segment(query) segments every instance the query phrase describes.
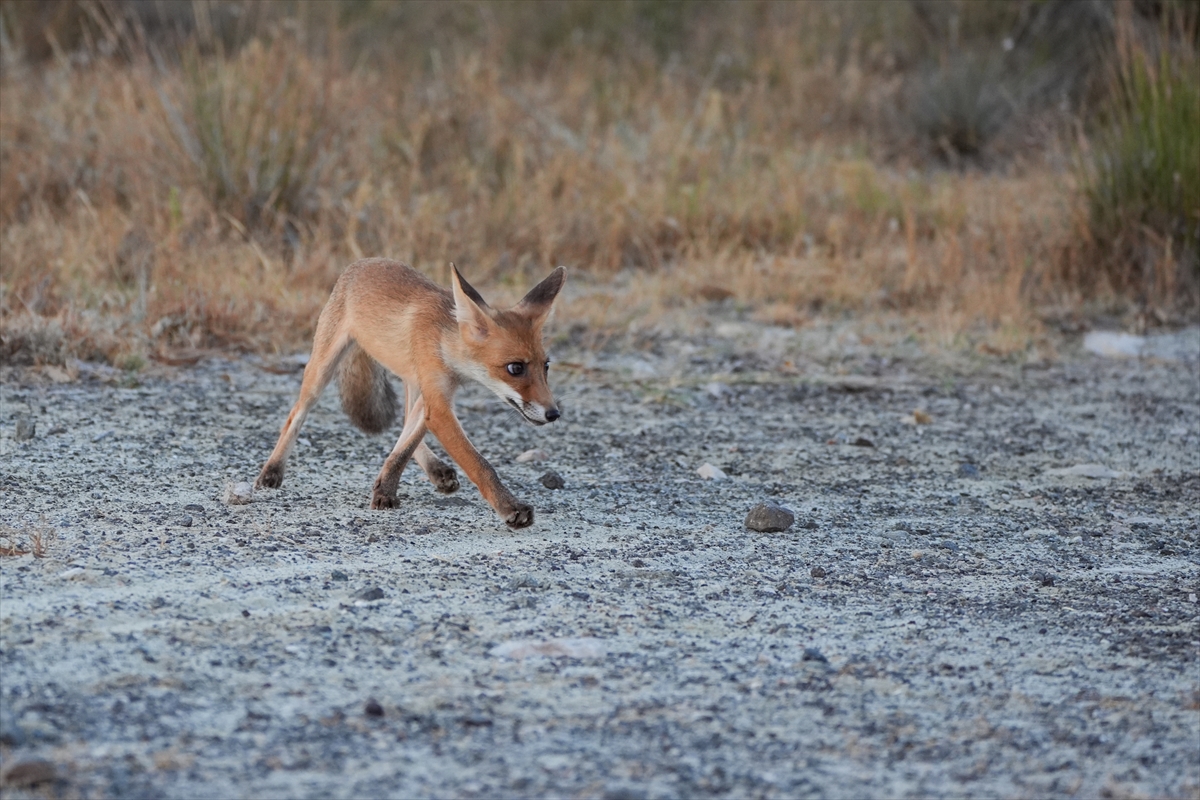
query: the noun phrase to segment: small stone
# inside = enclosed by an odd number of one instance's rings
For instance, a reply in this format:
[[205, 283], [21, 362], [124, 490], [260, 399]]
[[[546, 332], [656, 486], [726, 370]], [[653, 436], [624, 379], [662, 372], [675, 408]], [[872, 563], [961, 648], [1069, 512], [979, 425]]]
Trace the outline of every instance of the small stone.
[[927, 412], [921, 409], [914, 409], [912, 413], [912, 417], [915, 424], [922, 425], [927, 425], [932, 423], [932, 416]]
[[552, 490], [557, 490], [565, 488], [565, 482], [562, 476], [556, 472], [549, 471], [540, 477], [540, 481], [545, 488]]
[[851, 442], [851, 446], [875, 448], [875, 444], [870, 440], [864, 437], [857, 437]]
[[251, 614], [249, 610], [244, 609], [240, 612], [244, 618], [247, 618], [251, 616]]
[[331, 573], [331, 581], [341, 581], [343, 582], [348, 580], [348, 577], [346, 573], [340, 570], [333, 570]]
[[14, 439], [17, 441], [25, 441], [34, 438], [36, 431], [36, 422], [32, 417], [22, 414], [16, 418], [14, 433]]
[[384, 591], [379, 587], [373, 587], [363, 591], [357, 595], [357, 599], [369, 602], [379, 600], [385, 597]]
[[818, 530], [818, 525], [816, 521], [811, 519], [803, 520], [799, 525], [800, 528], [808, 530]]
[[1088, 464], [1077, 464], [1070, 467], [1045, 470], [1045, 474], [1050, 476], [1081, 477], [1095, 479], [1109, 479], [1130, 477], [1127, 472], [1119, 472], [1100, 464]]
[[43, 759], [27, 759], [11, 765], [4, 771], [2, 783], [6, 788], [28, 788], [40, 784], [55, 781], [57, 776], [56, 769], [52, 763]]
[[828, 663], [828, 660], [818, 648], [812, 647], [807, 647], [803, 650], [802, 661], [813, 661], [821, 663]]
[[724, 471], [706, 462], [699, 467], [696, 471], [701, 478], [707, 480], [725, 480], [728, 476]]
[[204, 508], [201, 504], [192, 503], [185, 505], [184, 510], [186, 511], [200, 513], [204, 512]]
[[963, 463], [959, 465], [958, 472], [959, 476], [964, 478], [975, 479], [980, 478], [980, 470], [976, 465], [969, 463]]
[[375, 699], [369, 698], [364, 705], [364, 714], [369, 717], [384, 717], [384, 709]]
[[1044, 587], [1053, 587], [1055, 584], [1056, 576], [1050, 573], [1039, 570], [1034, 572], [1031, 577], [1035, 582]]
[[489, 653], [493, 656], [515, 660], [519, 660], [532, 656], [562, 656], [581, 659], [593, 659], [604, 658], [608, 652], [604, 640], [593, 637], [579, 637], [542, 640], [517, 640], [505, 642], [494, 646]]
[[248, 482], [239, 482], [235, 483], [228, 483], [225, 488], [224, 502], [229, 505], [243, 505], [251, 503], [253, 492], [253, 486]]
[[189, 515], [185, 515], [180, 521], [180, 527], [191, 527], [193, 524], [193, 518]]
[[771, 503], [759, 503], [752, 508], [745, 519], [745, 527], [760, 532], [780, 532], [788, 529], [794, 522], [794, 514], [787, 508]]
[[826, 577], [826, 570], [819, 566], [811, 568], [810, 573], [811, 577], [816, 578], [822, 578]]
[[516, 461], [520, 463], [538, 462], [548, 460], [550, 456], [546, 451], [539, 449], [531, 449], [522, 453], [516, 457]]

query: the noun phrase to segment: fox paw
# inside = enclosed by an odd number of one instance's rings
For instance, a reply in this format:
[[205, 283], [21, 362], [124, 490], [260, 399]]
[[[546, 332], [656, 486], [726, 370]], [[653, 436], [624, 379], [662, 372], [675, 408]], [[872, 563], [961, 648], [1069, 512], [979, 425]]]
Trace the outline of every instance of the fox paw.
[[371, 506], [372, 510], [382, 510], [398, 508], [400, 505], [400, 499], [394, 495], [390, 495], [376, 490], [372, 495]]
[[429, 471], [429, 477], [438, 492], [449, 495], [457, 491], [460, 487], [458, 477], [454, 469], [444, 464], [440, 464], [432, 467]]
[[506, 524], [513, 529], [520, 529], [532, 525], [534, 518], [534, 511], [532, 507], [526, 504], [520, 503], [516, 503], [506, 513], [502, 515]]
[[263, 468], [256, 481], [255, 488], [278, 488], [282, 485], [284, 472], [282, 464], [276, 464], [268, 463]]

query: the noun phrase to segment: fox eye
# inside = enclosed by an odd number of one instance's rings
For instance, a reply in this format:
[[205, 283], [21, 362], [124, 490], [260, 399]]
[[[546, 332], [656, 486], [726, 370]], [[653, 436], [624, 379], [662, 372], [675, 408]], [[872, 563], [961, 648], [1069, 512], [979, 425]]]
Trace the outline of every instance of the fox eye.
[[513, 376], [520, 376], [524, 374], [526, 366], [523, 362], [513, 362], [506, 365], [506, 368], [509, 374]]
[[548, 359], [544, 364], [544, 372], [548, 374], [549, 369], [550, 365], [550, 361]]

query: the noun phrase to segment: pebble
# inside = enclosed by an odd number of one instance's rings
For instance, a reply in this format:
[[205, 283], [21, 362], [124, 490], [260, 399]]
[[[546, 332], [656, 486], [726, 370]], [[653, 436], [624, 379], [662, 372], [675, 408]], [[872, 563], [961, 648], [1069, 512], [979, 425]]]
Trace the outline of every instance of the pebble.
[[331, 581], [347, 581], [348, 577], [346, 573], [340, 570], [333, 570], [331, 573]]
[[564, 656], [574, 658], [604, 658], [607, 651], [603, 640], [592, 637], [579, 637], [577, 638], [562, 638], [543, 640], [514, 640], [497, 645], [491, 649], [491, 656], [519, 660], [532, 656]]
[[364, 714], [369, 717], [384, 717], [384, 709], [375, 699], [371, 698], [364, 703]]
[[779, 532], [784, 531], [791, 527], [795, 519], [794, 515], [791, 510], [773, 503], [766, 502], [757, 504], [750, 510], [745, 519], [745, 527], [760, 532]]
[[247, 482], [228, 483], [225, 488], [224, 498], [224, 502], [229, 505], [245, 505], [251, 502], [253, 494], [253, 488], [251, 484]]
[[806, 647], [803, 652], [802, 661], [813, 661], [823, 663], [828, 663], [828, 660], [818, 648], [814, 647]]
[[191, 527], [193, 524], [193, 518], [189, 515], [185, 515], [180, 521], [180, 525], [183, 527]]
[[1082, 477], [1094, 479], [1110, 479], [1128, 477], [1128, 473], [1115, 471], [1103, 465], [1097, 464], [1078, 464], [1070, 467], [1045, 470], [1045, 474], [1052, 476], [1075, 477]]
[[1051, 587], [1055, 585], [1056, 576], [1053, 574], [1039, 570], [1032, 573], [1031, 578], [1040, 585], [1044, 587]]
[[822, 578], [826, 577], [826, 570], [819, 566], [811, 568], [810, 573], [811, 577], [816, 578]]
[[56, 769], [52, 763], [43, 759], [27, 759], [11, 765], [4, 771], [2, 784], [7, 788], [27, 788], [43, 783], [53, 782], [57, 776]]
[[540, 481], [545, 488], [552, 490], [557, 490], [565, 488], [565, 482], [562, 476], [556, 472], [549, 471], [541, 476]]
[[960, 477], [975, 479], [980, 478], [980, 470], [976, 465], [969, 463], [961, 463], [958, 468], [958, 473]]
[[725, 480], [728, 476], [724, 471], [717, 467], [706, 462], [699, 467], [696, 472], [702, 479], [709, 480]]
[[870, 440], [864, 437], [857, 437], [851, 442], [851, 446], [875, 448], [875, 444]]
[[32, 417], [23, 414], [17, 417], [15, 425], [14, 438], [17, 441], [25, 441], [34, 438], [36, 431], [36, 422]]
[[383, 599], [385, 595], [384, 591], [379, 587], [372, 587], [361, 592], [357, 595], [357, 599], [368, 602]]
[[522, 453], [516, 457], [516, 461], [520, 463], [538, 462], [548, 460], [550, 456], [547, 452], [541, 449], [530, 449]]

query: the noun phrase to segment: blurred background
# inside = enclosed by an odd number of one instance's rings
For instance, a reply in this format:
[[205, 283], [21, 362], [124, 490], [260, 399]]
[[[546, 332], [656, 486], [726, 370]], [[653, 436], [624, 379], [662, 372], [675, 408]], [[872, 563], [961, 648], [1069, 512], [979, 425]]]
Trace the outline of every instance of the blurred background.
[[998, 354], [1021, 353], [1039, 329], [1078, 326], [1099, 313], [1139, 328], [1194, 319], [1200, 300], [1200, 4], [1178, 0], [896, 0], [835, 3], [659, 0], [544, 0], [540, 2], [219, 2], [215, 0], [0, 1], [0, 355], [5, 363], [58, 363], [76, 357], [132, 368], [186, 349], [235, 348], [262, 352], [306, 349], [320, 307], [345, 263], [378, 254], [409, 262], [444, 284], [451, 260], [477, 285], [517, 291], [558, 263], [573, 269], [563, 336], [649, 324], [682, 307], [701, 321], [708, 306], [778, 325], [803, 325], [831, 316], [884, 314], [953, 338], [983, 331]]

